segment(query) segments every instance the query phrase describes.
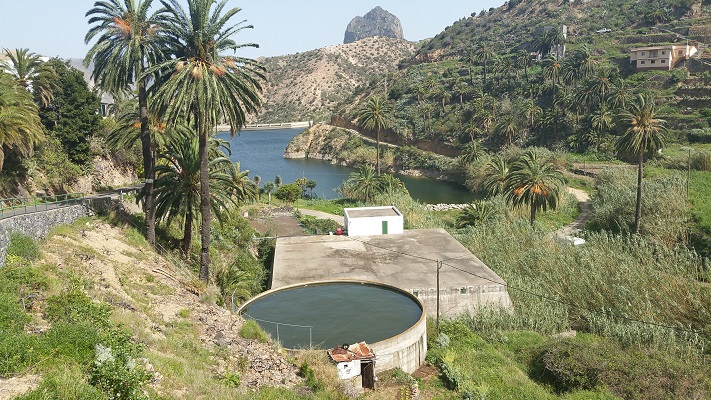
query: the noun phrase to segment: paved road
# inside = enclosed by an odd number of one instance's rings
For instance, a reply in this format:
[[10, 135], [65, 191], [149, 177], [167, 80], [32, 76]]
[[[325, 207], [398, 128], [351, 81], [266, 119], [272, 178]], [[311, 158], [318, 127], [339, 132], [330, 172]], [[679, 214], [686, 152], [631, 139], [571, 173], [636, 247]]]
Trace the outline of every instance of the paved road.
[[3, 209], [0, 213], [0, 219], [10, 218], [14, 216], [39, 212], [83, 204], [85, 201], [95, 199], [116, 199], [122, 194], [138, 191], [142, 188], [143, 184], [139, 184], [137, 185], [120, 188], [109, 191], [86, 196], [83, 198], [76, 198], [58, 201], [51, 203], [41, 203], [18, 207], [11, 209]]

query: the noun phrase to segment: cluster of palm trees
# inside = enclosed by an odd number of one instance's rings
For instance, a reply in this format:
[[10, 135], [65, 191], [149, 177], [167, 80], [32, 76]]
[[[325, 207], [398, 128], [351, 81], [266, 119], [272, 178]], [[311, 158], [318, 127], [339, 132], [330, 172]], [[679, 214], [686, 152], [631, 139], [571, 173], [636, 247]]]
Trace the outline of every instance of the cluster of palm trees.
[[[196, 212], [191, 201], [199, 204], [201, 248], [200, 255], [200, 279], [209, 280], [210, 228], [213, 210], [219, 218], [223, 206], [237, 195], [247, 196], [253, 191], [245, 186], [245, 175], [229, 162], [211, 137], [217, 124], [227, 122], [233, 135], [243, 126], [247, 115], [256, 112], [261, 105], [263, 70], [256, 61], [236, 55], [238, 49], [255, 44], [237, 45], [232, 36], [252, 26], [232, 21], [241, 9], [227, 7], [227, 0], [187, 0], [187, 10], [176, 0], [161, 0], [158, 9], [153, 11], [153, 0], [108, 0], [96, 2], [86, 14], [91, 26], [85, 38], [87, 44], [95, 40], [84, 61], [94, 65], [93, 77], [98, 87], [118, 97], [136, 97], [139, 110], [124, 115], [126, 119], [122, 125], [135, 127], [140, 133], [130, 136], [141, 142], [145, 182], [141, 197], [146, 218], [146, 235], [150, 245], [155, 245], [155, 223], [157, 216], [181, 215], [185, 224], [184, 251], [189, 247], [189, 235]], [[184, 196], [172, 196], [182, 192]]]

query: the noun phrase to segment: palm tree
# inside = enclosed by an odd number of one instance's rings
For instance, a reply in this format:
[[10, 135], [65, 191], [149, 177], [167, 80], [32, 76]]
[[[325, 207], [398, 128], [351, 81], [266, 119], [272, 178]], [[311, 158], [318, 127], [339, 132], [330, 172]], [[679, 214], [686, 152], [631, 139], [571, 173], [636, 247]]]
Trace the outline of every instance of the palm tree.
[[657, 118], [656, 106], [652, 94], [642, 94], [638, 95], [629, 105], [629, 109], [620, 114], [620, 121], [626, 128], [625, 132], [617, 141], [616, 150], [636, 154], [638, 159], [637, 193], [635, 215], [635, 233], [639, 233], [641, 220], [642, 184], [644, 157], [646, 152], [655, 152], [663, 146], [664, 140], [664, 120]]
[[391, 125], [391, 116], [392, 108], [384, 102], [378, 96], [374, 96], [369, 99], [367, 103], [358, 113], [358, 123], [365, 128], [370, 130], [375, 129], [376, 131], [376, 153], [377, 174], [380, 175], [381, 171], [380, 162], [380, 131], [383, 129], [388, 129]]
[[513, 142], [520, 129], [520, 124], [517, 115], [512, 112], [509, 112], [501, 117], [499, 121], [495, 127], [495, 132], [498, 136], [502, 137], [507, 145], [511, 145]]
[[456, 218], [456, 228], [464, 228], [468, 226], [476, 226], [489, 221], [495, 217], [495, 209], [489, 201], [483, 200], [477, 200], [468, 204], [467, 204]]
[[459, 157], [461, 162], [465, 165], [470, 165], [480, 158], [486, 154], [486, 151], [479, 141], [471, 141], [465, 145], [464, 149]]
[[485, 43], [481, 43], [477, 48], [474, 53], [476, 60], [483, 64], [483, 85], [486, 86], [487, 67], [488, 61], [494, 57], [494, 51]]
[[263, 184], [263, 188], [264, 192], [268, 195], [268, 203], [271, 203], [271, 193], [275, 190], [276, 186], [274, 182], [268, 181]]
[[345, 191], [348, 196], [362, 200], [366, 202], [372, 201], [374, 197], [382, 192], [382, 187], [381, 182], [375, 172], [374, 168], [370, 165], [364, 165], [357, 170], [351, 173], [348, 179], [345, 183]]
[[517, 67], [523, 69], [525, 74], [526, 82], [529, 82], [528, 68], [531, 64], [531, 59], [530, 55], [528, 51], [522, 49], [517, 52], [515, 56], [515, 63]]
[[[229, 179], [231, 183], [231, 189], [232, 197], [236, 203], [241, 203], [250, 200], [255, 200], [258, 198], [259, 188], [249, 177], [249, 170], [240, 171], [240, 162], [235, 162], [225, 171], [229, 175]], [[273, 184], [272, 182], [266, 182]]]
[[41, 57], [25, 48], [26, 49], [15, 49], [14, 53], [7, 49], [3, 49], [9, 59], [0, 63], [0, 69], [13, 76], [19, 84], [21, 86], [31, 92], [36, 93], [42, 106], [47, 107], [54, 99], [54, 92], [57, 88], [58, 75], [52, 68], [42, 61]]
[[10, 75], [0, 72], [0, 171], [2, 171], [5, 155], [5, 149], [14, 149], [24, 156], [31, 155], [36, 144], [40, 142], [44, 137], [37, 106], [33, 101], [31, 94], [13, 80]]
[[92, 26], [84, 37], [87, 44], [98, 37], [97, 41], [89, 50], [84, 60], [85, 65], [94, 64], [92, 76], [99, 88], [118, 98], [130, 90], [133, 84], [137, 92], [140, 127], [140, 133], [146, 193], [143, 205], [145, 216], [146, 239], [155, 248], [155, 210], [153, 188], [155, 157], [148, 113], [148, 100], [147, 87], [150, 77], [145, 74], [148, 68], [157, 64], [163, 60], [163, 50], [157, 34], [159, 30], [155, 14], [148, 14], [153, 0], [114, 0], [94, 2], [94, 7], [86, 13], [86, 17], [90, 17], [88, 23]]
[[223, 52], [230, 50], [235, 51], [244, 46], [257, 47], [253, 44], [238, 45], [231, 37], [243, 29], [253, 27], [240, 22], [230, 26], [230, 21], [242, 9], [238, 8], [225, 9], [227, 0], [187, 0], [188, 12], [183, 9], [178, 0], [160, 0], [164, 6], [159, 12], [157, 19], [162, 29], [158, 31], [164, 45], [174, 57], [148, 70], [148, 74], [163, 70], [166, 79], [157, 83], [152, 88], [154, 95], [153, 104], [158, 117], [173, 126], [181, 120], [189, 120], [199, 137], [200, 161], [200, 193], [201, 235], [200, 280], [209, 281], [211, 205], [208, 148], [208, 138], [211, 131], [218, 123], [224, 120], [230, 125], [230, 132], [233, 136], [245, 123], [247, 113], [256, 113], [261, 105], [261, 82], [264, 78], [263, 69], [255, 60], [234, 56], [223, 56]]
[[468, 69], [469, 83], [473, 85], [473, 78], [472, 73], [473, 65], [477, 60], [475, 53], [471, 50], [470, 49], [466, 49], [465, 48], [464, 53], [460, 59], [460, 61], [464, 63], [467, 67]]
[[[156, 178], [154, 187], [156, 198], [156, 215], [158, 219], [167, 221], [168, 225], [176, 218], [184, 223], [183, 236], [181, 247], [185, 258], [187, 258], [192, 244], [192, 231], [193, 223], [197, 219], [200, 202], [200, 162], [198, 140], [197, 136], [186, 127], [178, 127], [173, 137], [166, 145], [165, 151], [158, 154], [156, 168]], [[211, 141], [213, 148], [211, 152], [213, 156], [209, 162], [209, 179], [213, 185], [211, 206], [219, 221], [223, 220], [230, 204], [236, 204], [237, 199], [232, 196], [235, 187], [232, 178], [229, 173], [233, 163], [217, 148], [217, 141]], [[145, 186], [138, 194], [141, 199], [147, 195], [147, 190]]]
[[560, 192], [564, 185], [562, 173], [556, 169], [552, 163], [539, 160], [538, 155], [532, 151], [528, 151], [520, 159], [513, 163], [505, 182], [505, 194], [507, 201], [515, 207], [523, 205], [529, 206], [531, 210], [530, 223], [534, 225], [537, 210], [555, 209], [558, 203]]
[[485, 178], [483, 182], [483, 188], [493, 196], [504, 193], [505, 186], [509, 171], [509, 165], [505, 158], [497, 155], [490, 160], [485, 169]]

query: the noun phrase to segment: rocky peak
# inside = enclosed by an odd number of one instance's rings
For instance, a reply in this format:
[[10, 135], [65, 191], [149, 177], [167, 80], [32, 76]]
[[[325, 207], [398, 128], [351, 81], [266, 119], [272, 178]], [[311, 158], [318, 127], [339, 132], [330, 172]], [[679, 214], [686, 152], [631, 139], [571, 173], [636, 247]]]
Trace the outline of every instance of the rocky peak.
[[348, 44], [368, 37], [381, 36], [400, 39], [404, 39], [403, 31], [400, 21], [396, 16], [377, 6], [362, 17], [357, 16], [351, 20], [346, 29], [343, 43]]

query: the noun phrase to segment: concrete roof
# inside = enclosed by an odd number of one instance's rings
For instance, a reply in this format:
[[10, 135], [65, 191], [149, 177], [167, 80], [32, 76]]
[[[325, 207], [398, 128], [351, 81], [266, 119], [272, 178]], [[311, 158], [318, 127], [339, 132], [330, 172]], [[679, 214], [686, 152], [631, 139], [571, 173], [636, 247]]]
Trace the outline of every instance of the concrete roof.
[[436, 288], [436, 260], [442, 260], [460, 270], [444, 265], [440, 272], [440, 284], [441, 288], [470, 286], [491, 285], [492, 281], [505, 284], [503, 280], [443, 229], [427, 229], [423, 230], [407, 230], [403, 234], [353, 237], [343, 236], [314, 236], [279, 238], [276, 245], [271, 288], [275, 288], [310, 281], [337, 279], [352, 279], [374, 281], [389, 284], [409, 291]]
[[382, 217], [395, 216], [401, 215], [394, 207], [390, 206], [386, 207], [373, 207], [351, 208], [345, 208], [344, 213], [350, 218]]

